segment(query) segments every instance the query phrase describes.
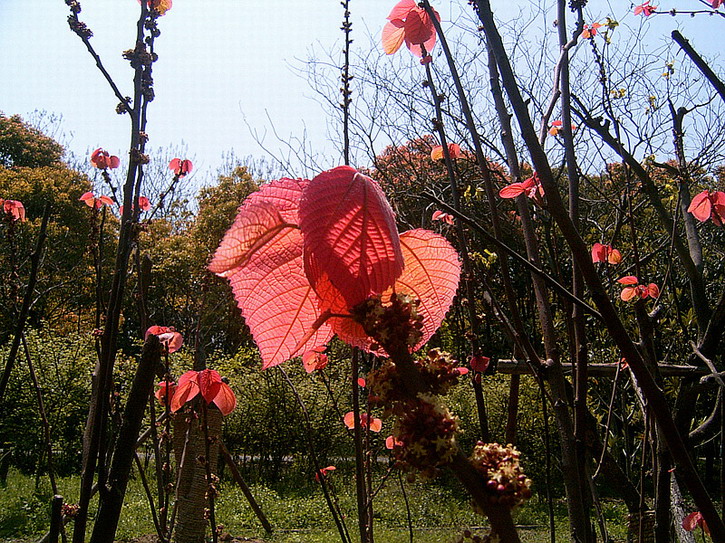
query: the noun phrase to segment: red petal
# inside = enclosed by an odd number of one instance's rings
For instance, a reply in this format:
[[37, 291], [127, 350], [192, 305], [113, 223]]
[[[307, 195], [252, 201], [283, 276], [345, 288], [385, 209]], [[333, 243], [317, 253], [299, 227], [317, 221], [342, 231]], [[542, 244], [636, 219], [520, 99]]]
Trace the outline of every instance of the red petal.
[[198, 372], [198, 382], [201, 393], [208, 405], [214, 400], [219, 392], [222, 384], [221, 377], [215, 370], [206, 369]]
[[[323, 271], [344, 297], [350, 308], [374, 293], [380, 293], [391, 286], [402, 271], [403, 261], [394, 213], [377, 183], [348, 166], [341, 166], [322, 173], [313, 179], [304, 191], [300, 204], [300, 228], [304, 236], [305, 270], [311, 285], [315, 287]], [[325, 267], [307, 266], [313, 255], [315, 261]]]
[[115, 156], [111, 156], [108, 162], [108, 168], [114, 169], [119, 167], [120, 163], [120, 161], [119, 157]]
[[366, 381], [363, 377], [357, 379], [357, 385], [362, 388], [365, 388], [366, 386]]
[[175, 158], [170, 161], [168, 168], [175, 171], [179, 169], [180, 165], [180, 160], [179, 158]]
[[354, 414], [351, 410], [344, 415], [343, 421], [347, 428], [352, 429], [354, 428]]
[[[431, 160], [435, 161], [444, 159], [443, 148], [441, 145], [434, 146], [431, 152]], [[434, 212], [434, 216], [435, 218], [435, 214]]]
[[213, 402], [219, 409], [224, 416], [230, 414], [235, 408], [237, 404], [236, 398], [234, 393], [230, 386], [223, 382], [221, 382], [218, 393], [214, 398]]

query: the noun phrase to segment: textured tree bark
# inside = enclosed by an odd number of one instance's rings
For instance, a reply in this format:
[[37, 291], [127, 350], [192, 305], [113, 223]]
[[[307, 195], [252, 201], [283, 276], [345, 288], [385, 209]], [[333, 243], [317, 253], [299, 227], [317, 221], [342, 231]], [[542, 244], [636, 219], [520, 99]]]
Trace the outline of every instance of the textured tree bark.
[[[210, 462], [211, 473], [216, 473], [219, 453], [219, 438], [221, 434], [222, 414], [218, 409], [208, 408], [209, 459], [205, 454], [204, 432], [201, 426], [201, 418], [192, 415], [179, 413], [174, 418], [173, 441], [177, 467], [180, 471], [176, 493], [177, 506], [177, 515], [174, 536], [175, 543], [204, 543], [208, 522], [204, 511], [208, 507], [206, 469], [204, 462]], [[189, 440], [185, 457], [182, 465], [182, 457], [187, 431], [189, 429]]]
[[147, 402], [153, 386], [155, 367], [160, 364], [161, 344], [156, 336], [150, 336], [146, 342], [129, 395], [123, 416], [123, 420], [116, 443], [109, 475], [106, 487], [99, 490], [100, 502], [98, 514], [91, 537], [91, 543], [113, 543], [122, 507], [126, 489]]

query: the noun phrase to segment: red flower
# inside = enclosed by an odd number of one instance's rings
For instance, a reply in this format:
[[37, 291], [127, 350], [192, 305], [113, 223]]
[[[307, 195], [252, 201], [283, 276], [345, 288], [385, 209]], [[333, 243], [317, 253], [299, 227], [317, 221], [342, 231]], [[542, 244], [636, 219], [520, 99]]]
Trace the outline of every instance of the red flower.
[[26, 219], [25, 209], [23, 204], [19, 201], [15, 200], [6, 200], [0, 199], [0, 206], [5, 214], [9, 216], [12, 222], [17, 221], [24, 222]]
[[583, 30], [581, 36], [585, 39], [590, 39], [597, 35], [597, 29], [603, 26], [599, 23], [594, 23], [590, 25], [586, 23], [583, 27]]
[[618, 279], [619, 284], [628, 285], [622, 291], [620, 296], [623, 301], [630, 301], [637, 298], [645, 299], [649, 297], [656, 299], [660, 296], [660, 292], [659, 288], [656, 284], [652, 283], [646, 286], [644, 285], [640, 285], [637, 276], [626, 276]]
[[688, 212], [692, 213], [699, 221], [704, 222], [710, 219], [718, 226], [722, 226], [725, 221], [725, 193], [720, 191], [711, 192], [706, 189], [695, 196], [692, 200], [688, 208]]
[[201, 394], [207, 404], [214, 403], [225, 416], [231, 413], [236, 406], [236, 399], [233, 391], [229, 385], [224, 382], [218, 372], [214, 370], [205, 369], [201, 371], [188, 371], [180, 377], [177, 389], [171, 400], [171, 411], [176, 412], [186, 403], [192, 400]]
[[600, 243], [595, 243], [592, 248], [591, 255], [592, 253], [592, 262], [595, 263], [601, 262], [615, 265], [620, 263], [622, 259], [621, 253], [617, 249], [613, 249], [610, 245], [604, 245]]
[[174, 330], [176, 329], [172, 327], [159, 326], [155, 325], [150, 327], [149, 327], [144, 336], [144, 340], [148, 339], [149, 335], [156, 335], [169, 354], [178, 350], [183, 343], [183, 336]]
[[717, 9], [722, 5], [725, 3], [724, 0], [706, 0], [709, 2], [713, 9]]
[[443, 212], [437, 209], [432, 215], [432, 221], [439, 221], [444, 222], [450, 225], [454, 225], [454, 218], [452, 215]]
[[319, 482], [321, 479], [325, 477], [328, 473], [336, 470], [336, 468], [333, 464], [324, 468], [322, 468], [316, 473], [315, 474], [315, 480]]
[[[367, 413], [362, 413], [360, 417], [360, 424], [362, 428], [368, 427], [368, 421], [370, 431], [376, 432], [380, 432], [382, 428], [382, 423], [381, 419], [377, 418], [369, 418]], [[348, 429], [354, 429], [354, 414], [351, 410], [350, 412], [346, 413], [343, 420]]]
[[539, 178], [535, 171], [531, 178], [529, 178], [522, 182], [513, 183], [502, 188], [499, 192], [499, 197], [508, 199], [515, 198], [523, 193], [530, 198], [542, 198], [544, 195], [544, 191]]
[[359, 387], [364, 388], [366, 387], [366, 380], [363, 378], [361, 377], [357, 379], [357, 383]]
[[[634, 15], [642, 15], [646, 18], [656, 12], [657, 6], [650, 5], [650, 0], [646, 0], [641, 4], [634, 8]], [[719, 2], [722, 0], [711, 0], [714, 2]]]
[[78, 200], [83, 202], [90, 207], [97, 209], [99, 209], [104, 205], [113, 205], [113, 200], [109, 197], [104, 195], [97, 197], [94, 196], [93, 192], [88, 191], [81, 196]]
[[120, 166], [120, 159], [116, 156], [111, 156], [108, 152], [101, 148], [97, 148], [91, 155], [90, 161], [93, 166], [99, 169], [114, 169]]
[[703, 516], [698, 510], [689, 514], [683, 519], [682, 524], [683, 529], [689, 532], [693, 531], [699, 525], [706, 534], [710, 535], [710, 531], [708, 526]]
[[159, 388], [155, 393], [155, 396], [161, 404], [165, 406], [169, 405], [175, 393], [177, 386], [175, 382], [171, 381], [162, 381], [158, 384]]
[[311, 373], [316, 370], [322, 370], [328, 365], [328, 358], [326, 354], [324, 354], [325, 346], [318, 346], [306, 352], [302, 355], [302, 359], [303, 365], [307, 373]]
[[183, 159], [175, 158], [170, 161], [168, 168], [174, 171], [175, 176], [182, 178], [192, 171], [193, 167], [193, 163], [187, 159]]
[[[461, 155], [461, 150], [459, 145], [454, 143], [448, 143], [448, 149], [451, 159], [458, 159]], [[439, 145], [434, 147], [431, 152], [431, 160], [435, 161], [444, 159], [443, 146]]]
[[[401, 0], [393, 9], [387, 18], [389, 22], [384, 27], [382, 33], [382, 45], [386, 54], [392, 54], [398, 51], [404, 40], [409, 50], [416, 56], [429, 62], [428, 57], [436, 42], [436, 32], [432, 21], [425, 10], [417, 5], [414, 0]], [[426, 58], [423, 58], [423, 47], [426, 53]], [[436, 17], [440, 20], [438, 13], [434, 11]]]

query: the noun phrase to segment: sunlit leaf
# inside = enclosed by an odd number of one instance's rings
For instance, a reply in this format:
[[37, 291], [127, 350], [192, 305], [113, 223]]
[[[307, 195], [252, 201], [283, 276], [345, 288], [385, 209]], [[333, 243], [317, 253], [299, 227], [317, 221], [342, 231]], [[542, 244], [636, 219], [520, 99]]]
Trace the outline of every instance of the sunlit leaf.
[[[304, 235], [304, 245], [306, 272], [312, 286], [316, 287], [322, 273], [326, 273], [331, 283], [341, 292], [350, 308], [374, 293], [379, 293], [391, 286], [402, 271], [403, 262], [394, 214], [382, 191], [376, 182], [348, 166], [341, 166], [322, 173], [313, 179], [305, 190], [300, 203], [300, 228]], [[314, 258], [316, 266], [310, 261]]]

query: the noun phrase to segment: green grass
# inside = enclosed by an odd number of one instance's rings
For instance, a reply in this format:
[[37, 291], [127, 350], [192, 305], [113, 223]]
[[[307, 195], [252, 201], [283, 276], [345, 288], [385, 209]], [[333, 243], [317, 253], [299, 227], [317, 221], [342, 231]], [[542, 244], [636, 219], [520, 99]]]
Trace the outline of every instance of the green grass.
[[[333, 543], [340, 539], [321, 493], [315, 485], [306, 481], [281, 481], [277, 488], [252, 484], [252, 492], [275, 529], [275, 535], [267, 536], [240, 489], [230, 481], [224, 481], [216, 505], [217, 522], [224, 525], [226, 531], [235, 537], [260, 538], [269, 543]], [[444, 484], [416, 482], [405, 484], [416, 543], [454, 543], [466, 528], [483, 536], [487, 532], [485, 519], [473, 513], [466, 499]], [[52, 492], [46, 478], [36, 488], [34, 479], [11, 470], [6, 489], [0, 489], [0, 541], [34, 541], [47, 530]], [[408, 514], [398, 480], [392, 477], [375, 498], [375, 539], [382, 543], [409, 543]], [[143, 488], [135, 478], [130, 483], [117, 533], [117, 540], [129, 540], [142, 535], [155, 533]], [[549, 541], [547, 509], [535, 499], [515, 513], [517, 524], [526, 526], [520, 530], [522, 541], [529, 543]], [[332, 477], [349, 532], [357, 541], [356, 510], [353, 479], [339, 469]], [[605, 516], [609, 522], [608, 529], [616, 541], [624, 541], [624, 519], [626, 515], [622, 507], [613, 503], [605, 503]], [[78, 477], [58, 479], [59, 489], [66, 502], [75, 503], [78, 493]], [[569, 541], [564, 504], [558, 504], [556, 513], [557, 541]], [[95, 501], [90, 508], [95, 511]]]

